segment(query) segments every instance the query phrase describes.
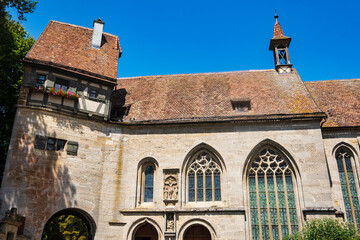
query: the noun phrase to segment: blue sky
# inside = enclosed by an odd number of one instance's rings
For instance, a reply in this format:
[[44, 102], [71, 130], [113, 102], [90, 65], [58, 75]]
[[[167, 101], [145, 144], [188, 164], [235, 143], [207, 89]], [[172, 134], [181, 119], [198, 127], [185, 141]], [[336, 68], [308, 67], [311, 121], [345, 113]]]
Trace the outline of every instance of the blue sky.
[[289, 52], [291, 61], [304, 81], [356, 78], [360, 78], [360, 1], [353, 0], [333, 1], [314, 0], [288, 1], [263, 0], [244, 1], [180, 0], [156, 0], [148, 1], [142, 0], [84, 1], [72, 0], [52, 1], [40, 0], [34, 13], [26, 15], [27, 19], [23, 24], [30, 35], [37, 39], [50, 20], [55, 20], [91, 28], [94, 19], [101, 18], [105, 23], [104, 31], [119, 36], [123, 54], [119, 61], [118, 77], [189, 73], [233, 71], [260, 69], [272, 69], [274, 65], [272, 52], [268, 50], [270, 40], [273, 34], [274, 18], [274, 9], [278, 10], [279, 20], [285, 35], [292, 37]]

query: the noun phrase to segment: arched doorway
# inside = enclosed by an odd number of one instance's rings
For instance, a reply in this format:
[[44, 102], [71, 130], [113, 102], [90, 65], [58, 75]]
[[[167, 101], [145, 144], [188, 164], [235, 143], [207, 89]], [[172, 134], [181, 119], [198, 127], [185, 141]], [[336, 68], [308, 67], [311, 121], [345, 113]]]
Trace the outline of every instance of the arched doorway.
[[45, 225], [42, 235], [42, 240], [63, 239], [72, 239], [89, 240], [93, 240], [95, 233], [96, 228], [95, 223], [89, 214], [79, 209], [66, 209], [60, 211], [55, 214], [49, 219]]
[[202, 225], [198, 224], [192, 226], [188, 229], [187, 230], [185, 234], [184, 240], [211, 240], [211, 235], [208, 229]]
[[157, 231], [154, 226], [148, 223], [145, 223], [136, 230], [135, 236], [135, 240], [158, 240], [158, 235]]

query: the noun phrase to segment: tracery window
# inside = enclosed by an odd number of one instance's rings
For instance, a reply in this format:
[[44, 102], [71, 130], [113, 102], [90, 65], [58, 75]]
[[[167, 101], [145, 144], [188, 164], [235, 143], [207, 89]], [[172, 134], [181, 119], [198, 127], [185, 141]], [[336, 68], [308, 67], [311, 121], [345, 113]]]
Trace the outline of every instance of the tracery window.
[[292, 170], [285, 159], [274, 150], [268, 147], [260, 151], [250, 165], [249, 178], [249, 192], [251, 219], [252, 237], [254, 240], [281, 239], [287, 235], [298, 231], [298, 222], [294, 189], [294, 174]]
[[360, 220], [360, 208], [355, 178], [354, 170], [352, 162], [353, 156], [352, 152], [348, 148], [342, 147], [336, 151], [336, 158], [340, 179], [342, 193], [345, 207], [346, 217], [347, 221], [354, 225], [357, 230], [359, 228]]
[[221, 201], [221, 169], [218, 163], [216, 158], [211, 154], [206, 151], [202, 151], [196, 155], [194, 159], [192, 159], [187, 171], [188, 181], [188, 202], [202, 202], [217, 201]]

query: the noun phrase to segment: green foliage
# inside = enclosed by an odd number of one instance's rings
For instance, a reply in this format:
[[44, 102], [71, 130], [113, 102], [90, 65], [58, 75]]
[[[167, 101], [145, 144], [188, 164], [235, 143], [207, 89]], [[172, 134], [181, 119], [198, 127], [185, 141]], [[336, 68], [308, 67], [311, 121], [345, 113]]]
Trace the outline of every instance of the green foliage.
[[36, 7], [37, 1], [27, 0], [0, 0], [0, 12], [2, 16], [5, 12], [6, 14], [6, 8], [8, 7], [15, 8], [17, 11], [19, 20], [26, 20], [26, 17], [25, 19], [24, 14], [28, 13], [32, 13]]
[[350, 223], [329, 218], [325, 218], [323, 219], [316, 219], [307, 221], [305, 226], [300, 231], [293, 235], [285, 237], [286, 240], [360, 240], [360, 235], [356, 231], [354, 227]]
[[76, 216], [72, 215], [61, 215], [61, 216], [51, 219], [46, 225], [43, 231], [42, 240], [87, 240], [89, 236], [89, 232], [87, 227], [82, 219]]
[[17, 101], [24, 71], [23, 67], [22, 60], [35, 42], [33, 38], [29, 36], [21, 24], [11, 19], [6, 12], [0, 12], [0, 127], [0, 177], [1, 177], [6, 159], [6, 155], [11, 135], [13, 123], [15, 117]]

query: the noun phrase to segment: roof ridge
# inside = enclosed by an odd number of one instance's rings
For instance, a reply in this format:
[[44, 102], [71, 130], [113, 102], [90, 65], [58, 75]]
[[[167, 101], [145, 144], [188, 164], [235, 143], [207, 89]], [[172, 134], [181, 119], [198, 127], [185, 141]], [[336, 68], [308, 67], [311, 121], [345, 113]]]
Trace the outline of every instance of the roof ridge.
[[[58, 23], [60, 24], [67, 25], [72, 27], [81, 28], [81, 29], [93, 31], [93, 29], [91, 28], [86, 27], [73, 24], [62, 22], [54, 20], [50, 20], [50, 22]], [[104, 32], [102, 33], [108, 35], [115, 37], [119, 37], [115, 35], [110, 33]]]
[[306, 84], [310, 83], [311, 84], [315, 84], [320, 82], [324, 83], [325, 82], [331, 82], [346, 81], [360, 81], [360, 78], [354, 78], [350, 79], [341, 79], [325, 80], [318, 80], [303, 82]]
[[272, 72], [275, 70], [273, 69], [261, 69], [257, 70], [255, 69], [253, 70], [246, 70], [232, 71], [214, 72], [196, 73], [190, 73], [172, 74], [154, 75], [139, 76], [129, 77], [123, 77], [117, 78], [118, 80], [121, 79], [126, 79], [145, 78], [149, 78], [149, 77], [153, 78], [158, 77], [177, 76], [181, 76], [198, 75], [206, 75], [217, 74], [232, 73], [236, 73], [255, 72]]

